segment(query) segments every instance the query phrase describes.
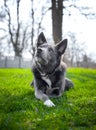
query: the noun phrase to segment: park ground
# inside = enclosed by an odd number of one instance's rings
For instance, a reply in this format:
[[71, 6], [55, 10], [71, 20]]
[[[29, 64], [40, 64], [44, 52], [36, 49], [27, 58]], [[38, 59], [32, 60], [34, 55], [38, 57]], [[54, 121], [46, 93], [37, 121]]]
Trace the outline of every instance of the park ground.
[[69, 68], [67, 72], [67, 77], [71, 79], [74, 83], [74, 88], [66, 92], [61, 96], [63, 97], [52, 99], [52, 100], [56, 106], [51, 108], [49, 108], [43, 105], [42, 101], [37, 100], [34, 95], [34, 88], [30, 88], [30, 84], [33, 78], [33, 74], [32, 74], [30, 69], [0, 69], [0, 130], [52, 130], [96, 130], [96, 70], [89, 69], [75, 68]]

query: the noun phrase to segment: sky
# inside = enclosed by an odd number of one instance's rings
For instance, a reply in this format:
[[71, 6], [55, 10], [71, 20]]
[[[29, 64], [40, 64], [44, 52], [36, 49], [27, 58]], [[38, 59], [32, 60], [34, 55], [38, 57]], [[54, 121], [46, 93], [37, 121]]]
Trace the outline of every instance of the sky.
[[[81, 16], [79, 11], [73, 8], [70, 9], [72, 16], [64, 15], [63, 20], [63, 38], [67, 37], [67, 33], [70, 31], [71, 32], [75, 32], [77, 37], [77, 39], [80, 44], [80, 42], [82, 43], [84, 42], [86, 46], [86, 52], [88, 55], [92, 55], [95, 60], [96, 58], [96, 19], [88, 19], [84, 16]], [[24, 22], [25, 20], [25, 23], [28, 23], [30, 15], [30, 11], [31, 5], [30, 0], [21, 0], [20, 7], [20, 12], [21, 20], [22, 18]], [[51, 11], [48, 11], [44, 17], [43, 21], [42, 22], [42, 26], [43, 26], [45, 30], [44, 34], [45, 32], [46, 37], [51, 38], [52, 38], [52, 26], [51, 15]], [[78, 0], [77, 3], [78, 6], [90, 6], [91, 8], [90, 10], [96, 13], [96, 0]], [[46, 3], [46, 1], [41, 0], [41, 3], [40, 0], [36, 0], [35, 2], [34, 0], [34, 8], [37, 8], [35, 14], [37, 17], [38, 20], [40, 18], [37, 16], [41, 15], [39, 13], [42, 5], [44, 6]], [[11, 11], [12, 9], [13, 17], [13, 22], [15, 19], [15, 11], [14, 6], [10, 6]], [[3, 0], [0, 0], [0, 5], [4, 4], [3, 3]], [[65, 3], [66, 7], [69, 3], [67, 2]], [[71, 4], [71, 0], [70, 1]]]

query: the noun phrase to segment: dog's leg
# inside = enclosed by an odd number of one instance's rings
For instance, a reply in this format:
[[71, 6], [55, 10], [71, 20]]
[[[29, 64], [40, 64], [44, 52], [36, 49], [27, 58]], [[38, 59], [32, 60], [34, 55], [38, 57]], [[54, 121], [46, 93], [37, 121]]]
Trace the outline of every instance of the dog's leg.
[[49, 98], [49, 97], [40, 90], [36, 89], [38, 90], [35, 89], [35, 94], [36, 98], [41, 100], [45, 103], [43, 104], [49, 107], [55, 106], [55, 105]]
[[66, 78], [65, 79], [65, 90], [63, 91], [69, 90], [69, 89], [74, 87], [74, 85], [72, 81], [70, 79]]
[[42, 90], [38, 89], [37, 85], [36, 84], [34, 80], [34, 82], [35, 94], [36, 98], [41, 100], [45, 103], [43, 104], [49, 107], [55, 106], [55, 104], [51, 101], [47, 95], [42, 92]]

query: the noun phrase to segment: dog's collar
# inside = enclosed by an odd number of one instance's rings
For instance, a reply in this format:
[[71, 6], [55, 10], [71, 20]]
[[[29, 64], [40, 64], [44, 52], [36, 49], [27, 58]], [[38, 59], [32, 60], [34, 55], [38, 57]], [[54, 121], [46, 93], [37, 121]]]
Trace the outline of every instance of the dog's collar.
[[57, 65], [52, 72], [48, 73], [42, 73], [40, 69], [39, 68], [39, 64], [35, 61], [37, 68], [37, 69], [43, 78], [44, 77], [48, 77], [54, 75], [55, 72], [57, 71], [60, 64]]

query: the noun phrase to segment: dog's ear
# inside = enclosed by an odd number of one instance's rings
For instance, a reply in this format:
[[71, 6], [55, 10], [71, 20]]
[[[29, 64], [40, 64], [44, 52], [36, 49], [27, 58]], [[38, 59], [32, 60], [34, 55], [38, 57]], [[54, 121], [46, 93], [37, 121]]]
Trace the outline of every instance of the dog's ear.
[[45, 37], [43, 32], [41, 32], [38, 37], [37, 42], [37, 47], [45, 43], [47, 43], [47, 41]]
[[59, 55], [62, 55], [65, 51], [67, 47], [67, 43], [68, 41], [69, 40], [65, 39], [61, 41], [57, 44], [56, 45], [55, 47]]

